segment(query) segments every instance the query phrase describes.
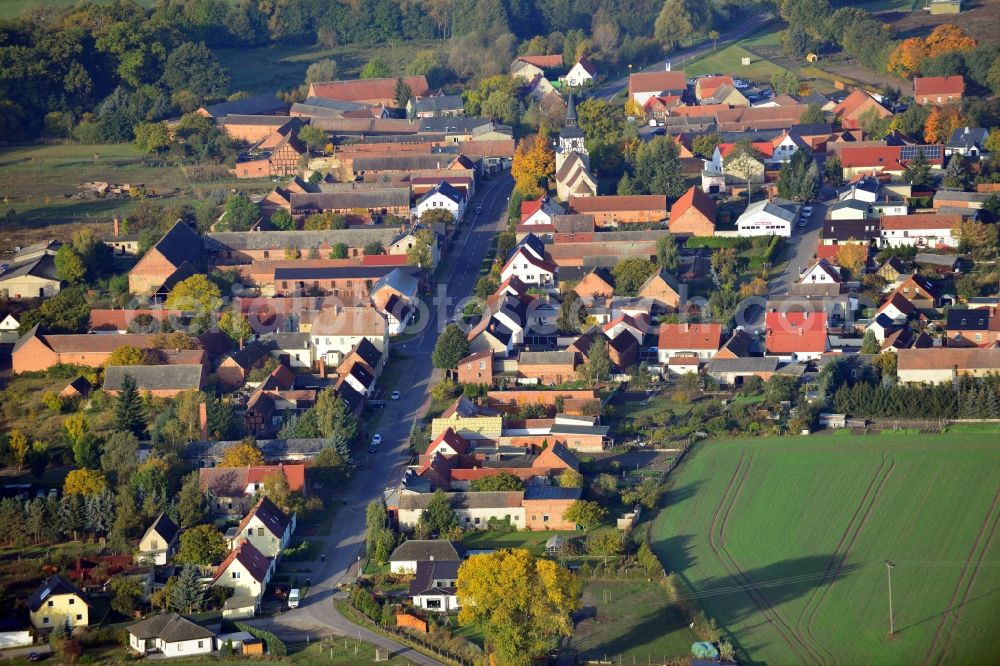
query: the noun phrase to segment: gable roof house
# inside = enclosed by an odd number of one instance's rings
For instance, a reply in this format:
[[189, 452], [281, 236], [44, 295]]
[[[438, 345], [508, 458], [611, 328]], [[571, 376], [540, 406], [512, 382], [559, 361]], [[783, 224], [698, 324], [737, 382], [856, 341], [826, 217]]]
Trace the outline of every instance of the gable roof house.
[[955, 129], [945, 146], [945, 156], [956, 154], [975, 160], [980, 160], [989, 155], [985, 148], [985, 143], [990, 131], [985, 128], [972, 128], [966, 126]]
[[657, 350], [658, 361], [664, 365], [673, 357], [695, 357], [701, 359], [711, 358], [720, 348], [722, 341], [722, 328], [720, 324], [665, 323], [660, 325], [658, 337]]
[[81, 590], [60, 575], [55, 574], [46, 579], [26, 600], [31, 624], [35, 629], [46, 630], [67, 625], [72, 627], [89, 625], [89, 601]]
[[229, 537], [231, 549], [240, 541], [244, 540], [250, 543], [263, 555], [270, 558], [277, 558], [288, 545], [296, 525], [296, 515], [288, 516], [265, 495], [257, 503], [246, 515], [235, 530], [234, 536]]
[[965, 346], [988, 347], [995, 346], [1000, 339], [1000, 316], [996, 307], [970, 309], [962, 308], [950, 308], [947, 315], [946, 334], [949, 346]]
[[194, 273], [204, 247], [202, 239], [186, 222], [178, 220], [157, 243], [150, 248], [129, 272], [129, 292], [138, 295], [163, 295], [170, 290], [177, 278], [183, 279]]
[[530, 82], [539, 76], [544, 76], [546, 71], [559, 70], [565, 70], [564, 60], [562, 54], [553, 54], [551, 55], [524, 55], [516, 57], [509, 67], [509, 75], [512, 77], [522, 77]]
[[415, 607], [428, 611], [439, 612], [452, 612], [458, 608], [457, 591], [457, 579], [460, 562], [448, 560], [447, 561], [436, 560], [432, 561], [418, 561], [416, 568], [415, 575], [409, 586], [409, 594]]
[[234, 590], [234, 595], [253, 597], [258, 601], [262, 598], [265, 590], [274, 572], [276, 560], [266, 557], [249, 542], [244, 540], [235, 547], [215, 570], [211, 585], [230, 588]]
[[714, 236], [717, 216], [717, 207], [715, 202], [699, 188], [692, 186], [681, 197], [676, 200], [670, 210], [669, 227], [672, 234], [690, 234], [694, 236]]
[[558, 273], [558, 266], [549, 260], [544, 258], [544, 253], [532, 249], [542, 247], [540, 241], [530, 233], [518, 245], [513, 251], [501, 270], [501, 279], [505, 281], [515, 276], [526, 285], [551, 286], [556, 285]]
[[792, 202], [781, 203], [777, 200], [773, 201], [763, 200], [749, 205], [744, 212], [736, 221], [737, 229], [737, 235], [744, 237], [770, 235], [789, 237], [794, 223], [797, 219], [801, 205]]
[[212, 511], [217, 514], [232, 517], [243, 517], [250, 508], [249, 502], [253, 495], [263, 487], [264, 480], [269, 476], [276, 473], [283, 473], [288, 481], [289, 489], [293, 492], [305, 492], [305, 465], [300, 463], [265, 465], [241, 467], [214, 467], [198, 469], [201, 490], [212, 495]]
[[597, 74], [597, 70], [593, 63], [584, 55], [578, 61], [570, 70], [564, 78], [565, 82], [571, 87], [578, 87], [592, 82]]
[[636, 294], [638, 298], [648, 301], [652, 312], [659, 313], [665, 313], [674, 312], [680, 307], [682, 287], [674, 276], [665, 270], [654, 271], [639, 288]]
[[952, 383], [962, 377], [984, 377], [997, 374], [1000, 370], [1000, 349], [964, 348], [936, 348], [925, 348], [902, 349], [897, 352], [897, 374], [899, 382], [906, 384], [919, 384]]
[[[312, 97], [360, 103], [376, 106], [396, 107], [395, 93], [398, 77], [383, 78], [317, 82], [310, 84], [307, 97]], [[403, 83], [410, 88], [411, 97], [427, 97], [431, 93], [429, 85], [424, 75], [402, 77]]]
[[129, 636], [129, 647], [135, 652], [141, 655], [154, 651], [165, 657], [181, 657], [198, 654], [209, 654], [215, 650], [215, 633], [191, 621], [176, 613], [169, 613], [150, 617], [130, 625], [127, 629]]
[[572, 197], [584, 197], [589, 196], [593, 197], [597, 195], [597, 181], [590, 171], [588, 158], [578, 152], [574, 151], [567, 154], [555, 174], [558, 198], [566, 202]]
[[765, 313], [765, 345], [768, 354], [792, 360], [809, 360], [818, 358], [829, 349], [827, 330], [827, 318], [825, 312], [792, 312], [776, 311]]
[[585, 305], [591, 303], [596, 299], [610, 299], [614, 293], [614, 289], [609, 275], [602, 269], [595, 269], [590, 271], [573, 287], [573, 291], [578, 295]]
[[[41, 332], [40, 326], [35, 326], [18, 339], [11, 352], [12, 369], [15, 374], [30, 371], [43, 371], [57, 364], [73, 364], [94, 367], [101, 367], [116, 349], [125, 345], [145, 349], [157, 349], [157, 336], [150, 334], [129, 334], [107, 335], [81, 334], [48, 334]], [[204, 349], [172, 351], [164, 354], [165, 364], [192, 365], [206, 362]], [[132, 366], [135, 368], [164, 366]]]
[[408, 117], [416, 118], [465, 116], [464, 102], [461, 95], [446, 95], [442, 94], [419, 98], [411, 97], [406, 106]]
[[370, 305], [360, 307], [342, 307], [332, 308], [322, 311], [312, 323], [309, 334], [309, 339], [317, 357], [330, 366], [338, 366], [347, 355], [363, 340], [367, 339], [383, 354], [387, 354], [389, 347], [389, 327], [386, 316]]
[[185, 391], [201, 389], [204, 385], [206, 374], [205, 365], [199, 364], [137, 366], [110, 366], [106, 367], [103, 389], [108, 395], [116, 396], [121, 390], [125, 377], [130, 375], [135, 381], [136, 387], [141, 393], [164, 398], [172, 398]]
[[388, 328], [388, 334], [392, 336], [401, 334], [409, 321], [414, 311], [413, 305], [418, 295], [419, 287], [419, 280], [411, 274], [399, 269], [395, 269], [376, 281], [369, 293], [369, 297], [374, 307], [386, 317]]
[[273, 93], [264, 93], [233, 101], [228, 101], [200, 107], [196, 112], [200, 115], [220, 121], [230, 114], [243, 115], [258, 115], [281, 114], [290, 106]]
[[27, 259], [20, 259], [16, 256], [13, 263], [0, 272], [0, 297], [13, 300], [37, 298], [45, 298], [54, 296], [60, 292], [62, 283], [56, 271], [54, 256], [48, 253], [44, 253]]
[[892, 112], [884, 106], [870, 94], [860, 88], [857, 88], [833, 108], [833, 114], [845, 129], [858, 129], [861, 116], [873, 109], [880, 119], [892, 116]]
[[139, 542], [136, 557], [137, 561], [149, 561], [157, 565], [165, 565], [176, 551], [180, 529], [165, 513], [161, 513], [147, 529]]
[[881, 219], [881, 242], [883, 246], [899, 247], [906, 246], [956, 248], [960, 240], [951, 231], [964, 219], [960, 215], [918, 214], [885, 216]]
[[917, 104], [924, 105], [939, 105], [956, 104], [961, 101], [964, 93], [964, 79], [962, 75], [952, 76], [915, 77], [913, 82], [914, 88], [914, 99]]
[[844, 178], [848, 180], [860, 175], [884, 173], [896, 180], [900, 179], [909, 163], [922, 151], [930, 164], [932, 170], [944, 168], [944, 147], [940, 144], [927, 144], [925, 145], [902, 145], [846, 146], [840, 152], [841, 165]]
[[673, 71], [639, 72], [630, 74], [628, 82], [628, 96], [642, 107], [650, 97], [668, 94], [683, 96], [687, 89], [687, 81], [683, 70]]
[[427, 540], [415, 539], [408, 539], [395, 548], [389, 558], [390, 568], [391, 573], [396, 574], [415, 573], [419, 562], [453, 562], [458, 563], [462, 560], [457, 550], [451, 541], [440, 539]]
[[611, 195], [607, 196], [571, 196], [568, 201], [569, 210], [574, 213], [592, 215], [597, 227], [615, 227], [632, 223], [649, 223], [662, 221], [668, 217], [667, 198], [663, 195]]
[[561, 205], [545, 197], [531, 201], [523, 201], [521, 205], [521, 216], [520, 225], [530, 231], [530, 227], [542, 225], [543, 226], [552, 225], [552, 218], [556, 215], [561, 215], [566, 212]]

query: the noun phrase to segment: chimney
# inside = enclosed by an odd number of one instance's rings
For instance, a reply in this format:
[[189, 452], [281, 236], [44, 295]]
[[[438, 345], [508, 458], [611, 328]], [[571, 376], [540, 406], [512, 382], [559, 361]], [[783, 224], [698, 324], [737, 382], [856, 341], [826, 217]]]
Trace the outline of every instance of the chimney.
[[199, 405], [199, 419], [200, 437], [202, 441], [208, 441], [207, 402], [201, 402]]
[[121, 219], [117, 214], [112, 217], [113, 229], [113, 233], [114, 237], [119, 237], [121, 231], [120, 227]]

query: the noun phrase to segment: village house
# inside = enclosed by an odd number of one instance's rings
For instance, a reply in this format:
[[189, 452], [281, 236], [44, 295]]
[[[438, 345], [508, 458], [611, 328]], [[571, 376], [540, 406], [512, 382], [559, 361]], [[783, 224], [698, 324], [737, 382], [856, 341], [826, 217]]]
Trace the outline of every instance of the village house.
[[955, 129], [945, 146], [945, 157], [957, 154], [972, 160], [980, 160], [989, 155], [985, 148], [985, 144], [989, 134], [989, 130], [985, 128], [972, 128], [965, 126]]
[[514, 277], [526, 285], [553, 286], [557, 283], [558, 266], [545, 258], [544, 246], [539, 239], [532, 234], [528, 234], [518, 244], [513, 251], [501, 270], [501, 280], [506, 281]]
[[409, 215], [410, 197], [409, 187], [387, 187], [383, 189], [362, 190], [345, 192], [291, 193], [290, 198], [291, 212], [293, 216], [308, 216], [315, 213], [328, 212], [344, 215], [349, 224], [384, 224], [392, 217], [405, 219]]
[[423, 98], [431, 95], [431, 90], [424, 75], [397, 77], [321, 82], [310, 83], [307, 97], [311, 97], [359, 103], [373, 106], [396, 107], [396, 87], [399, 79], [409, 88], [411, 97]]
[[411, 97], [408, 101], [406, 107], [408, 117], [413, 118], [452, 117], [465, 115], [464, 103], [461, 95], [433, 95], [419, 98]]
[[156, 652], [166, 658], [175, 657], [187, 657], [200, 654], [211, 654], [215, 649], [215, 633], [206, 628], [196, 624], [176, 613], [156, 615], [130, 625], [127, 629], [129, 636], [129, 647], [137, 654], [144, 655], [150, 652]]
[[277, 129], [251, 148], [245, 159], [238, 159], [235, 168], [235, 172], [238, 178], [266, 178], [285, 177], [295, 175], [300, 169], [301, 158], [307, 153], [307, 146], [297, 138], [302, 123], [297, 119], [293, 119], [285, 125]]
[[539, 76], [544, 76], [548, 72], [554, 70], [564, 70], [565, 66], [562, 54], [553, 54], [551, 55], [526, 55], [518, 56], [511, 64], [508, 69], [510, 77], [521, 77], [530, 82]]
[[944, 147], [940, 144], [926, 145], [890, 145], [859, 147], [846, 146], [839, 152], [844, 180], [850, 180], [857, 176], [883, 173], [897, 180], [901, 179], [909, 163], [922, 151], [928, 161], [932, 170], [944, 168]]
[[157, 243], [150, 248], [129, 272], [129, 291], [134, 294], [148, 296], [165, 296], [175, 283], [195, 273], [204, 247], [202, 239], [186, 222], [178, 220]]
[[58, 574], [54, 574], [46, 579], [26, 600], [31, 624], [37, 630], [48, 630], [57, 627], [85, 627], [89, 625], [89, 601], [81, 590]]
[[219, 515], [242, 518], [250, 508], [250, 500], [263, 486], [265, 479], [272, 474], [281, 473], [286, 477], [291, 492], [305, 492], [305, 465], [300, 463], [249, 466], [245, 467], [211, 467], [199, 469], [200, 486], [203, 492], [210, 493], [212, 498], [211, 510]]
[[419, 289], [419, 280], [410, 273], [397, 268], [380, 278], [373, 286], [370, 292], [369, 297], [374, 308], [385, 316], [388, 327], [388, 334], [392, 336], [399, 335], [403, 332], [415, 310], [415, 304]]
[[121, 391], [125, 377], [131, 377], [140, 393], [162, 398], [172, 398], [185, 391], [200, 390], [204, 385], [206, 377], [206, 369], [204, 364], [185, 364], [142, 366], [109, 366], [105, 369], [104, 392], [111, 396], [117, 396]]
[[847, 97], [834, 107], [832, 111], [835, 118], [839, 120], [844, 129], [858, 129], [861, 117], [873, 110], [877, 118], [881, 119], [893, 116], [892, 112], [870, 94], [860, 88], [856, 88]]
[[784, 359], [797, 361], [817, 359], [829, 349], [826, 312], [799, 311], [791, 312], [780, 311], [770, 311], [765, 314], [765, 344], [767, 353]]
[[525, 228], [530, 231], [530, 227], [539, 225], [546, 226], [551, 226], [553, 216], [562, 215], [566, 212], [561, 205], [545, 197], [539, 199], [531, 201], [523, 201], [521, 205], [521, 217], [520, 226]]
[[912, 274], [901, 274], [894, 284], [894, 291], [913, 303], [919, 309], [932, 309], [936, 307], [940, 299], [938, 291], [928, 279], [917, 273]]
[[435, 561], [418, 561], [414, 577], [409, 586], [409, 594], [415, 607], [427, 611], [448, 613], [458, 609], [457, 590], [457, 581], [460, 562], [454, 561]]
[[986, 308], [950, 308], [947, 314], [946, 333], [949, 347], [973, 346], [980, 347], [993, 347], [1000, 339], [1000, 317], [995, 306]]
[[518, 357], [518, 375], [524, 378], [536, 380], [541, 384], [553, 385], [574, 380], [576, 376], [576, 356], [573, 352], [561, 351], [522, 351]]
[[495, 440], [500, 437], [503, 430], [503, 417], [498, 411], [477, 405], [464, 396], [460, 396], [441, 416], [432, 420], [431, 425], [431, 436], [436, 439], [449, 428], [466, 440]]
[[389, 558], [390, 572], [394, 574], [412, 574], [416, 572], [417, 567], [420, 562], [452, 562], [459, 563], [461, 558], [457, 550], [451, 541], [440, 539], [425, 540], [417, 539], [407, 539], [395, 548]]
[[22, 253], [15, 256], [11, 262], [0, 274], [0, 297], [12, 300], [20, 300], [36, 298], [45, 298], [57, 295], [61, 289], [62, 283], [56, 271], [54, 255], [45, 253], [25, 259]]
[[953, 235], [953, 229], [962, 219], [962, 215], [914, 214], [909, 215], [886, 216], [881, 219], [881, 245], [890, 247], [913, 246], [935, 248], [944, 247], [953, 248], [958, 246], [958, 238]]
[[951, 384], [963, 377], [986, 377], [1000, 372], [1000, 349], [964, 348], [933, 348], [902, 349], [897, 352], [897, 374], [899, 382], [906, 384], [927, 384], [946, 383]]
[[614, 227], [630, 224], [660, 222], [668, 217], [667, 198], [662, 195], [611, 195], [609, 196], [570, 196], [568, 203], [569, 212], [593, 216], [596, 227]]
[[246, 381], [247, 377], [252, 370], [263, 367], [269, 357], [269, 353], [267, 347], [259, 341], [249, 341], [241, 349], [231, 352], [220, 362], [215, 371], [216, 376], [220, 382], [228, 387], [235, 388], [242, 386]]
[[136, 560], [140, 562], [147, 561], [160, 566], [165, 565], [176, 552], [180, 528], [164, 513], [160, 513], [143, 535], [138, 544]]
[[681, 292], [683, 288], [672, 274], [664, 270], [657, 270], [638, 288], [636, 296], [649, 304], [650, 310], [655, 313], [666, 313], [675, 312], [680, 306], [682, 299]]
[[281, 364], [293, 369], [300, 368], [314, 368], [316, 356], [309, 334], [304, 332], [292, 332], [276, 331], [260, 336], [259, 340], [266, 346], [271, 357], [277, 359]]
[[784, 237], [789, 237], [793, 226], [798, 218], [801, 205], [793, 202], [785, 202], [762, 200], [757, 202], [750, 204], [736, 222], [738, 236], [745, 237], [773, 235]]
[[494, 377], [493, 370], [493, 350], [485, 350], [470, 354], [459, 362], [457, 370], [459, 383], [465, 385], [492, 385]]
[[914, 77], [913, 83], [914, 89], [914, 99], [917, 104], [924, 105], [943, 105], [960, 103], [964, 94], [964, 79], [962, 75], [946, 76]]
[[597, 70], [593, 63], [584, 55], [577, 61], [563, 79], [569, 87], [578, 87], [592, 83], [597, 73]]
[[216, 569], [211, 583], [212, 587], [224, 587], [232, 589], [234, 595], [254, 597], [258, 602], [263, 596], [265, 590], [274, 572], [276, 560], [271, 559], [263, 555], [250, 543], [244, 540], [233, 549]]
[[261, 498], [242, 520], [231, 536], [227, 535], [232, 549], [242, 540], [250, 543], [263, 555], [270, 558], [277, 558], [288, 545], [296, 526], [296, 517], [294, 513], [290, 518], [266, 496]]
[[105, 364], [112, 353], [123, 345], [149, 350], [158, 350], [163, 364], [190, 365], [203, 364], [206, 358], [204, 350], [165, 350], [159, 348], [157, 336], [152, 334], [95, 335], [89, 334], [46, 334], [41, 332], [39, 326], [35, 326], [18, 339], [11, 352], [13, 374], [32, 371], [43, 371], [57, 364], [72, 364], [90, 367], [99, 367]]
[[222, 102], [203, 106], [195, 111], [200, 115], [220, 122], [230, 115], [265, 115], [272, 114], [280, 117], [290, 106], [273, 93], [264, 93], [243, 98], [238, 100]]
[[597, 268], [590, 271], [573, 287], [573, 291], [577, 294], [585, 305], [593, 303], [597, 299], [610, 299], [614, 294], [613, 281], [607, 269]]
[[217, 124], [222, 130], [226, 134], [235, 141], [250, 146], [258, 145], [276, 133], [283, 132], [287, 133], [290, 129], [301, 127], [301, 119], [282, 116], [232, 113], [217, 120]]
[[389, 327], [385, 316], [373, 307], [342, 307], [325, 310], [312, 322], [309, 337], [317, 358], [329, 366], [338, 366], [346, 356], [360, 344], [362, 340], [368, 340], [381, 354], [388, 354], [389, 346]]
[[630, 74], [628, 84], [628, 94], [630, 99], [643, 106], [650, 97], [665, 95], [684, 95], [687, 89], [687, 81], [683, 70], [669, 71], [655, 72], [638, 72]]
[[720, 324], [663, 323], [660, 327], [658, 336], [657, 351], [658, 361], [665, 365], [672, 357], [696, 357], [702, 359], [711, 358], [718, 350], [722, 342], [722, 328]]
[[[492, 491], [490, 492], [465, 492], [447, 493], [460, 527], [467, 529], [485, 529], [490, 519], [506, 520], [517, 529], [526, 528], [525, 511], [523, 505], [524, 491]], [[433, 493], [405, 494], [399, 496], [397, 518], [401, 531], [411, 532], [417, 525], [422, 514], [434, 497]]]
[[445, 210], [451, 213], [454, 220], [459, 221], [463, 219], [467, 203], [464, 194], [448, 182], [443, 181], [418, 200], [414, 209], [417, 217], [421, 218], [425, 213], [435, 210]]
[[691, 187], [679, 198], [675, 201], [670, 210], [669, 229], [672, 234], [689, 234], [695, 236], [714, 236], [717, 216], [717, 207], [715, 202], [700, 189], [696, 187]]

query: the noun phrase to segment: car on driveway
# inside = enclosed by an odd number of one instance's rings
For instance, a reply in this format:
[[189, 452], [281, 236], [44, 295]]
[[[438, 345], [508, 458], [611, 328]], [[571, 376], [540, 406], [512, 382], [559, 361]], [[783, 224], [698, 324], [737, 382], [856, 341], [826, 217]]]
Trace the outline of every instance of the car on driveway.
[[382, 437], [380, 433], [376, 433], [373, 437], [372, 439], [372, 443], [377, 446], [381, 443], [382, 439]]

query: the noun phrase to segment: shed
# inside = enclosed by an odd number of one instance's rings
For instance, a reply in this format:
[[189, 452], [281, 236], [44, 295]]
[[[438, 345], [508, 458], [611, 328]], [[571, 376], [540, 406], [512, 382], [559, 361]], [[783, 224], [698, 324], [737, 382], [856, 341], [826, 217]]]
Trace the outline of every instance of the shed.
[[546, 554], [552, 555], [556, 555], [561, 553], [563, 549], [564, 541], [563, 537], [559, 535], [554, 535], [546, 541]]
[[237, 595], [225, 600], [223, 607], [222, 618], [229, 620], [235, 620], [247, 618], [251, 618], [255, 616], [257, 601], [253, 596]]

